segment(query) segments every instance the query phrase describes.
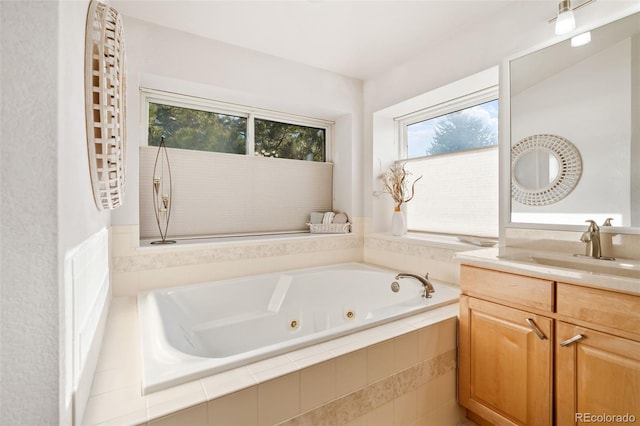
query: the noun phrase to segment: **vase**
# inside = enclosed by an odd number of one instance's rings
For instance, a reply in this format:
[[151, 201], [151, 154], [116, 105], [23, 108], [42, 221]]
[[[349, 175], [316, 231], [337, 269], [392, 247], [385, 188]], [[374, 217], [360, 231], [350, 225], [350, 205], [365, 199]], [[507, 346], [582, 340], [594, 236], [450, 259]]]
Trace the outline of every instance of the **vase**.
[[404, 215], [400, 208], [396, 207], [395, 211], [393, 213], [392, 218], [391, 229], [392, 235], [397, 236], [401, 236], [406, 234], [406, 224]]

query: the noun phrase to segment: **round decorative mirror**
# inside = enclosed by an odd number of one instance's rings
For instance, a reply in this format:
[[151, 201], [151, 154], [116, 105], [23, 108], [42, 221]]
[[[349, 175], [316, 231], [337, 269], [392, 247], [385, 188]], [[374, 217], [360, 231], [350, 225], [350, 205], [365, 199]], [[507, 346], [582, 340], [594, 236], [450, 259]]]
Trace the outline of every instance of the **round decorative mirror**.
[[540, 206], [552, 204], [566, 197], [576, 186], [581, 176], [582, 170], [582, 164], [580, 155], [576, 147], [568, 140], [560, 136], [545, 134], [539, 134], [524, 138], [515, 144], [511, 150], [511, 175], [512, 199], [525, 205]]

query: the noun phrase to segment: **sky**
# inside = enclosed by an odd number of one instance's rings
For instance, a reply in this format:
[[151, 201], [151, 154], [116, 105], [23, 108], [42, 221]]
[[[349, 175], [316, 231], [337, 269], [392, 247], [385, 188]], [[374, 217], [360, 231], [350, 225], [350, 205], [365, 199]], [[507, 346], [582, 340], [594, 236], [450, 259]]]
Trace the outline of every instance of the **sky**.
[[[425, 156], [427, 148], [431, 145], [436, 127], [439, 121], [445, 119], [448, 115], [444, 115], [407, 126], [407, 158], [412, 158]], [[480, 118], [490, 129], [494, 130], [497, 136], [498, 130], [498, 100], [494, 100], [462, 110], [464, 114], [468, 114]]]

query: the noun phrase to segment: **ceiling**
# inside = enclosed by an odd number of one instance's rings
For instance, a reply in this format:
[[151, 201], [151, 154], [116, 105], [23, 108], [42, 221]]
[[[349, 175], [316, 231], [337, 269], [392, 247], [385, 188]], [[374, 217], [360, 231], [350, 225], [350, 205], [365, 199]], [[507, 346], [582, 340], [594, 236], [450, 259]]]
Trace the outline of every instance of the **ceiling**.
[[[546, 21], [556, 13], [557, 0], [516, 0], [506, 1], [470, 0], [356, 1], [330, 0], [248, 1], [112, 0], [111, 4], [122, 14], [256, 51], [364, 80], [389, 70], [396, 64], [408, 62], [415, 56], [460, 37], [487, 36], [487, 42], [495, 43], [509, 36], [506, 30], [513, 31], [513, 22], [517, 22], [519, 31], [548, 25], [550, 37], [554, 28]], [[505, 32], [498, 31], [503, 25]]]

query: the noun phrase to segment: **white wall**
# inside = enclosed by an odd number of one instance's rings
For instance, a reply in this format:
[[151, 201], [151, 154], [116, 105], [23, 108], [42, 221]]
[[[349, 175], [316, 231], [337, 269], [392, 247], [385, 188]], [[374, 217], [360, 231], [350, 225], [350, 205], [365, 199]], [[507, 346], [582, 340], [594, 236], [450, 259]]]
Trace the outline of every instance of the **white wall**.
[[144, 87], [200, 96], [216, 100], [332, 120], [336, 122], [333, 159], [335, 164], [334, 184], [335, 188], [334, 209], [345, 211], [354, 216], [361, 216], [361, 199], [354, 195], [360, 193], [361, 160], [362, 98], [362, 82], [357, 80], [230, 45], [125, 17], [125, 30], [128, 74], [127, 107], [127, 184], [125, 205], [113, 214], [113, 225], [135, 225], [139, 222], [138, 150], [141, 143], [140, 102], [139, 87]]
[[[387, 223], [386, 218], [379, 219], [380, 214], [377, 199], [372, 195], [377, 184], [376, 180], [381, 162], [379, 153], [394, 151], [393, 142], [385, 134], [386, 140], [379, 143], [378, 126], [381, 114], [400, 103], [495, 66], [501, 64], [503, 59], [551, 40], [561, 40], [553, 34], [553, 25], [549, 24], [546, 19], [541, 18], [538, 25], [523, 31], [517, 21], [497, 20], [461, 30], [458, 35], [430, 50], [416, 54], [415, 59], [398, 65], [394, 68], [365, 81], [364, 90], [364, 176], [363, 189], [365, 217], [373, 221], [373, 231]], [[609, 16], [620, 16], [635, 8], [628, 3], [604, 2], [596, 2], [580, 10], [577, 31], [604, 20]], [[529, 8], [533, 4], [528, 2], [512, 2], [506, 7]]]
[[[2, 2], [2, 70], [2, 154], [1, 158], [2, 200], [2, 234], [1, 361], [2, 382], [0, 424], [70, 424], [72, 415], [68, 382], [72, 374], [67, 331], [73, 327], [75, 309], [88, 307], [65, 291], [65, 255], [109, 225], [110, 213], [97, 211], [90, 187], [84, 121], [84, 37], [88, 0], [69, 2], [30, 1], [18, 2]], [[86, 281], [78, 280], [80, 286]]]
[[57, 155], [58, 151], [57, 118], [58, 4], [45, 2], [2, 2], [1, 7], [2, 109], [1, 126], [2, 135], [0, 176], [2, 181], [1, 226], [2, 245], [1, 250], [2, 283], [0, 303], [1, 350], [0, 367], [1, 385], [0, 424], [38, 424], [55, 423], [58, 419], [59, 351], [59, 285], [57, 187]]
[[[372, 179], [373, 191], [380, 192], [381, 184], [378, 178], [398, 157], [400, 151], [398, 131], [394, 117], [398, 117], [455, 99], [471, 93], [497, 86], [498, 82], [498, 66], [490, 68], [437, 88], [377, 111], [373, 113], [373, 142], [371, 146], [367, 146], [368, 152], [372, 155], [373, 171]], [[370, 232], [378, 232], [389, 230], [393, 203], [390, 196], [383, 194], [374, 196], [370, 193], [365, 193], [365, 205], [371, 206]]]
[[58, 117], [58, 219], [59, 239], [58, 244], [59, 280], [64, 297], [60, 305], [60, 323], [61, 342], [65, 342], [61, 352], [62, 404], [61, 416], [68, 416], [62, 421], [70, 421], [69, 408], [73, 407], [73, 418], [78, 422], [82, 419], [97, 361], [110, 298], [108, 229], [110, 225], [111, 211], [101, 211], [96, 207], [90, 180], [85, 119], [84, 65], [85, 53], [85, 30], [89, 0], [59, 2]]
[[631, 151], [630, 155], [631, 161], [631, 224], [634, 226], [640, 226], [640, 118], [640, 79], [640, 36], [636, 36], [632, 39], [631, 46], [632, 55], [631, 72], [631, 91], [632, 95], [631, 102], [631, 116], [636, 118], [632, 120], [631, 138]]

